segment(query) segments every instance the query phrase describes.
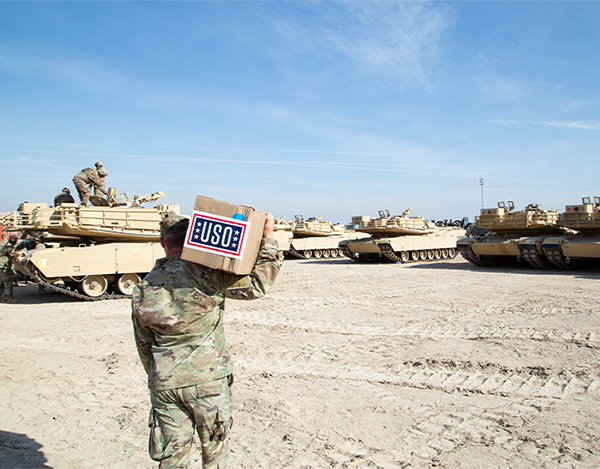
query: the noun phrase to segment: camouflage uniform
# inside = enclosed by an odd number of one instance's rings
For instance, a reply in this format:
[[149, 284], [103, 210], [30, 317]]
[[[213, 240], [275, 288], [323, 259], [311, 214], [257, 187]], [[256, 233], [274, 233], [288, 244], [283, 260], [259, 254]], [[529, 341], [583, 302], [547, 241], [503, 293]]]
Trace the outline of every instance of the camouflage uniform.
[[[12, 268], [13, 266], [13, 261], [15, 257], [16, 243], [12, 243], [9, 241], [2, 245], [0, 249], [0, 297], [5, 291], [8, 301], [15, 301], [12, 294], [14, 281]], [[13, 237], [12, 235], [9, 239], [10, 241]], [[13, 238], [16, 242], [16, 237]]]
[[136, 343], [141, 361], [147, 373], [152, 405], [150, 424], [151, 430], [149, 453], [153, 460], [161, 461], [159, 469], [187, 468], [195, 427], [201, 442], [204, 468], [225, 468], [229, 458], [228, 434], [232, 423], [232, 400], [230, 388], [232, 377], [231, 357], [225, 340], [223, 324], [225, 298], [249, 300], [262, 297], [273, 283], [279, 271], [277, 259], [277, 241], [264, 238], [252, 274], [243, 277], [225, 273], [183, 260], [176, 254], [158, 260], [155, 267], [134, 290], [132, 296], [132, 318]]
[[58, 206], [63, 203], [74, 203], [74, 199], [70, 193], [70, 192], [69, 188], [63, 188], [62, 192], [55, 196], [54, 201], [54, 206]]
[[[91, 192], [90, 185], [94, 186], [95, 190], [100, 192], [107, 196], [108, 194], [104, 187], [105, 183], [103, 178], [100, 173], [100, 170], [95, 170], [91, 168], [85, 168], [73, 178], [73, 182], [78, 192], [81, 203], [81, 205], [86, 205], [89, 199]], [[108, 174], [103, 167], [102, 170], [105, 177]]]

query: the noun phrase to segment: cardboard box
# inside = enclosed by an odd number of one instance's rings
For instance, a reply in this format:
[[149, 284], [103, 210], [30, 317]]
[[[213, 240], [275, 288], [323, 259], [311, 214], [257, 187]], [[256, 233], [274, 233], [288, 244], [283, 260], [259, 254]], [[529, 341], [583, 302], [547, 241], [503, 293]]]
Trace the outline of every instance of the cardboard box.
[[215, 269], [242, 275], [248, 274], [252, 271], [262, 240], [266, 216], [252, 207], [232, 204], [201, 196], [197, 196], [187, 233], [181, 258], [196, 263]]

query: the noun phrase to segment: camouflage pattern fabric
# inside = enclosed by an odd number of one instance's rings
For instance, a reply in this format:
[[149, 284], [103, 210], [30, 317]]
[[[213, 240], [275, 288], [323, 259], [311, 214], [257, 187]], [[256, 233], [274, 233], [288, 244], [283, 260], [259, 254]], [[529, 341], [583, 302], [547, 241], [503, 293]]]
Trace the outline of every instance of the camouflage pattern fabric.
[[91, 168], [85, 168], [73, 178], [73, 182], [78, 192], [81, 203], [83, 205], [87, 204], [91, 192], [90, 185], [94, 186], [95, 190], [99, 191], [107, 196], [108, 194], [104, 187], [105, 187], [105, 182], [99, 175], [97, 171]]
[[[263, 239], [253, 271], [247, 276], [234, 275], [212, 269], [181, 259], [179, 254], [159, 259], [153, 269], [134, 289], [132, 295], [132, 319], [136, 344], [141, 361], [148, 376], [148, 383], [153, 401], [161, 402], [159, 396], [172, 395], [169, 390], [194, 388], [199, 389], [198, 396], [210, 388], [215, 381], [222, 381], [232, 374], [231, 356], [225, 340], [223, 318], [226, 298], [249, 300], [263, 297], [276, 279], [280, 267], [277, 258], [277, 240]], [[163, 434], [176, 434], [176, 444], [166, 445], [181, 461], [191, 448], [191, 440], [189, 436], [189, 425], [196, 426], [203, 445], [212, 446], [202, 437], [203, 427], [195, 425], [200, 421], [188, 410], [194, 405], [180, 401], [177, 412], [172, 406], [169, 411], [178, 417], [167, 417], [167, 412], [156, 409], [160, 429]], [[230, 421], [227, 412], [217, 407], [219, 422]], [[180, 433], [169, 428], [178, 426], [185, 419], [184, 430]], [[224, 455], [217, 464], [204, 467], [225, 467]], [[226, 441], [225, 427], [221, 425], [218, 430]], [[223, 406], [228, 407], [226, 391], [219, 399], [225, 399]], [[199, 396], [195, 404], [199, 410], [203, 405]], [[216, 429], [205, 430], [213, 436]], [[178, 466], [160, 465], [161, 468], [186, 466]], [[213, 403], [206, 408], [214, 408]], [[212, 464], [208, 459], [204, 464]], [[207, 450], [207, 455], [214, 450]], [[187, 417], [180, 416], [187, 413]]]
[[14, 281], [13, 276], [11, 272], [0, 271], [0, 297], [4, 292], [8, 298], [12, 297], [13, 291], [13, 285]]
[[225, 341], [223, 326], [223, 317], [226, 298], [249, 300], [263, 297], [274, 281], [279, 271], [279, 265], [276, 258], [278, 243], [274, 240], [263, 239], [254, 270], [247, 276], [239, 276], [222, 272], [180, 259], [179, 254], [159, 259], [155, 267], [132, 292], [132, 317], [136, 343], [141, 361], [148, 375], [148, 386], [153, 389], [167, 389], [200, 384], [224, 377], [232, 373], [230, 354]]
[[159, 469], [172, 469], [187, 468], [195, 429], [197, 429], [201, 448], [204, 469], [219, 469], [226, 468], [230, 459], [228, 435], [232, 425], [233, 400], [227, 377], [216, 381], [199, 386], [193, 386], [159, 391], [151, 390], [152, 409], [149, 424], [151, 431], [149, 450], [151, 458], [160, 462]]
[[108, 192], [106, 190], [105, 183], [105, 179], [106, 178], [102, 177], [97, 185], [94, 185], [94, 195], [99, 195], [97, 194], [101, 193], [105, 195], [108, 195]]
[[7, 242], [1, 246], [0, 251], [0, 296], [5, 292], [7, 297], [12, 297], [14, 279], [13, 278], [12, 269], [15, 256], [16, 245], [11, 244], [10, 242]]
[[54, 206], [57, 206], [63, 203], [74, 203], [74, 199], [71, 194], [64, 191], [55, 196], [54, 201]]

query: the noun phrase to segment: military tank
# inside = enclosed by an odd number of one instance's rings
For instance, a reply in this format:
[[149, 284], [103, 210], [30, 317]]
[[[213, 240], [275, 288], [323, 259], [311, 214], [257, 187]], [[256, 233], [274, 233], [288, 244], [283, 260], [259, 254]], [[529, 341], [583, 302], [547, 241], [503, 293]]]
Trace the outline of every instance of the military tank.
[[560, 214], [557, 224], [567, 232], [559, 236], [549, 236], [543, 240], [542, 247], [549, 261], [558, 268], [569, 269], [582, 267], [593, 262], [597, 264], [600, 257], [600, 197], [596, 196], [593, 202], [590, 197], [582, 197], [582, 205], [566, 205], [564, 213]]
[[389, 210], [380, 210], [378, 218], [372, 219], [368, 216], [356, 216], [351, 219], [356, 232], [368, 234], [367, 238], [340, 242], [340, 247], [345, 256], [357, 262], [399, 262], [403, 263], [418, 262], [432, 262], [456, 257], [458, 252], [456, 248], [458, 238], [465, 236], [465, 231], [462, 227], [454, 226], [438, 226], [433, 222], [421, 217], [409, 217], [412, 210], [409, 208], [400, 215], [391, 216]]
[[335, 224], [329, 221], [324, 221], [319, 217], [311, 217], [305, 220], [302, 215], [295, 215], [295, 222], [287, 223], [283, 222], [283, 218], [276, 221], [274, 232], [274, 236], [278, 241], [280, 255], [303, 259], [331, 259], [344, 257], [339, 247], [340, 241], [361, 238], [368, 235], [356, 232], [352, 229], [348, 229], [345, 225]]
[[51, 208], [45, 203], [23, 203], [13, 212], [2, 218], [0, 222], [6, 229], [27, 234], [26, 247], [18, 252], [14, 265], [18, 272], [27, 280], [37, 283], [40, 288], [46, 288], [81, 299], [90, 300], [123, 298], [130, 295], [134, 287], [146, 273], [150, 271], [158, 258], [164, 257], [164, 251], [158, 242], [160, 233], [159, 223], [166, 214], [173, 211], [179, 213], [179, 205], [159, 205], [145, 209], [142, 204], [154, 201], [166, 194], [161, 192], [142, 196], [135, 196], [132, 202], [124, 192], [118, 199], [114, 188], [109, 188], [107, 200], [97, 195], [89, 198], [93, 206], [83, 206], [73, 203], [65, 203]]
[[458, 241], [457, 246], [464, 258], [477, 266], [493, 266], [519, 263], [523, 260], [532, 267], [540, 269], [549, 269], [555, 266], [543, 246], [548, 237], [552, 235], [563, 235], [567, 232], [557, 224], [559, 216], [558, 212], [554, 210], [542, 210], [538, 204], [528, 204], [524, 210], [516, 211], [513, 201], [508, 201], [508, 205], [503, 202], [499, 202], [497, 208], [485, 208], [480, 210], [480, 216], [475, 218], [475, 226], [481, 230], [485, 230], [488, 234], [464, 238]]

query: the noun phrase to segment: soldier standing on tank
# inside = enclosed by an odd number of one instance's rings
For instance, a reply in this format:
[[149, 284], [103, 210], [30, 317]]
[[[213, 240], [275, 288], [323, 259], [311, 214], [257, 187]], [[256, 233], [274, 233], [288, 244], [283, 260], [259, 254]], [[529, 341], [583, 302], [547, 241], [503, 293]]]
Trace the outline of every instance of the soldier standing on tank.
[[[108, 197], [108, 194], [104, 187], [105, 185], [104, 178], [109, 174], [104, 167], [100, 166], [100, 168], [96, 170], [92, 168], [85, 168], [73, 178], [73, 182], [77, 190], [81, 201], [81, 205], [87, 205], [91, 191], [91, 186], [95, 187], [95, 191], [98, 191]], [[95, 164], [101, 163], [99, 161]]]
[[[94, 195], [98, 195], [98, 192], [105, 193], [105, 181], [104, 176], [101, 180], [99, 185], [95, 186], [94, 187]], [[103, 164], [100, 160], [95, 163], [96, 170], [99, 172], [103, 168]], [[106, 171], [104, 168], [103, 172]]]
[[66, 188], [63, 188], [62, 192], [55, 196], [54, 201], [54, 206], [57, 206], [63, 203], [74, 203], [74, 199], [70, 192], [70, 188], [64, 187]]
[[17, 247], [16, 243], [18, 238], [12, 234], [8, 239], [8, 242], [1, 247], [0, 252], [0, 298], [5, 291], [6, 293], [7, 301], [12, 303], [16, 302], [12, 294], [14, 281], [13, 274], [13, 261], [16, 256], [15, 252]]
[[230, 387], [233, 381], [231, 357], [225, 340], [223, 322], [225, 298], [248, 300], [262, 297], [273, 283], [280, 269], [277, 259], [277, 241], [273, 239], [273, 217], [269, 212], [263, 231], [263, 238], [253, 271], [247, 276], [226, 273], [180, 259], [189, 219], [172, 213], [160, 223], [161, 233], [160, 241], [168, 257], [157, 260], [155, 268], [134, 288], [132, 295], [132, 317], [135, 339], [141, 361], [147, 374], [152, 406], [149, 452], [152, 459], [160, 462], [160, 469], [187, 469], [194, 433], [198, 433], [202, 450], [203, 467], [214, 469], [227, 467], [229, 456], [229, 434], [232, 423], [233, 404]]

